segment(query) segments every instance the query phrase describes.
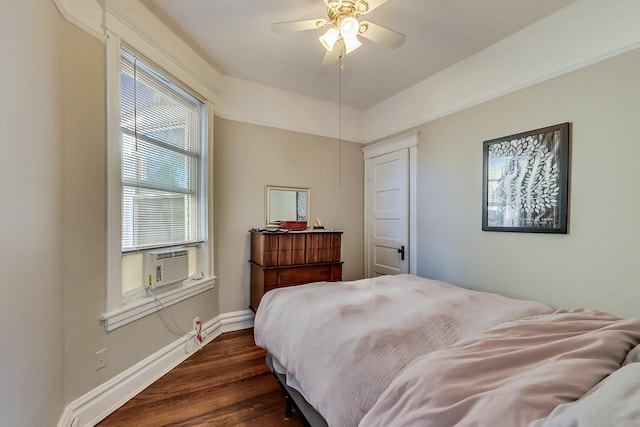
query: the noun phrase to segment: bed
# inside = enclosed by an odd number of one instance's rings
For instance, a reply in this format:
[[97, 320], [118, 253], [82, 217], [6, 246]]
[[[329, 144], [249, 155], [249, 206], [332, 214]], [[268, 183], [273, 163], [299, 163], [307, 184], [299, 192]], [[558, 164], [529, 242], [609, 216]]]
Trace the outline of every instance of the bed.
[[[267, 351], [267, 362], [286, 392], [313, 426], [442, 426], [459, 425], [492, 426], [500, 425], [546, 427], [558, 425], [590, 425], [566, 423], [567, 419], [575, 415], [577, 403], [595, 393], [593, 400], [604, 401], [599, 395], [614, 396], [611, 387], [622, 393], [626, 388], [601, 384], [617, 376], [627, 381], [628, 375], [618, 374], [626, 357], [628, 362], [640, 342], [640, 320], [620, 318], [607, 313], [585, 309], [560, 310], [538, 302], [513, 299], [495, 294], [474, 291], [412, 275], [396, 275], [348, 282], [318, 283], [274, 290], [265, 294], [256, 313], [254, 331], [256, 344]], [[640, 415], [619, 410], [617, 414], [633, 419], [640, 425]], [[640, 400], [627, 383], [626, 398]], [[593, 409], [594, 405], [582, 403], [582, 408]], [[628, 363], [630, 371], [640, 364]]]

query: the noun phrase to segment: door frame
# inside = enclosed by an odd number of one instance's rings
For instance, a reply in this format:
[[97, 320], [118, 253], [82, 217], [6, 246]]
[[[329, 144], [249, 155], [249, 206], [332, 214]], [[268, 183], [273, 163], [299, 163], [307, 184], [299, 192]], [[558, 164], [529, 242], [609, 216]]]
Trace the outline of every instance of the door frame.
[[371, 246], [370, 237], [368, 232], [369, 228], [370, 213], [367, 211], [368, 201], [368, 196], [370, 188], [370, 178], [367, 174], [368, 167], [372, 158], [391, 153], [397, 151], [407, 149], [409, 150], [409, 227], [409, 240], [408, 244], [409, 252], [409, 273], [413, 274], [417, 274], [417, 140], [418, 132], [414, 131], [367, 145], [363, 147], [364, 172], [364, 246], [365, 276], [368, 276], [370, 268], [370, 254]]

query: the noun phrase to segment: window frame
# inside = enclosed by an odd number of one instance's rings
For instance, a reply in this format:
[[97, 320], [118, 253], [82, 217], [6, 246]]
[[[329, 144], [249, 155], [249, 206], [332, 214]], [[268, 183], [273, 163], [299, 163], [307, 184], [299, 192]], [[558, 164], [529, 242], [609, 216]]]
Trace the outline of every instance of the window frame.
[[107, 267], [105, 312], [101, 317], [105, 324], [105, 328], [110, 331], [162, 309], [159, 303], [150, 295], [124, 296], [122, 290], [122, 247], [121, 216], [122, 190], [121, 185], [120, 94], [121, 51], [123, 47], [132, 52], [137, 52], [163, 72], [173, 77], [178, 85], [186, 86], [191, 92], [195, 92], [204, 104], [206, 123], [206, 142], [203, 148], [203, 192], [205, 199], [201, 205], [205, 241], [199, 244], [197, 255], [198, 269], [205, 273], [201, 279], [185, 280], [181, 286], [172, 287], [156, 296], [164, 306], [172, 305], [213, 288], [215, 284], [213, 244], [213, 155], [214, 93], [160, 49], [142, 40], [136, 40], [135, 44], [124, 42], [118, 35], [107, 31], [106, 45], [107, 139], [107, 213], [106, 236], [107, 245], [106, 262]]

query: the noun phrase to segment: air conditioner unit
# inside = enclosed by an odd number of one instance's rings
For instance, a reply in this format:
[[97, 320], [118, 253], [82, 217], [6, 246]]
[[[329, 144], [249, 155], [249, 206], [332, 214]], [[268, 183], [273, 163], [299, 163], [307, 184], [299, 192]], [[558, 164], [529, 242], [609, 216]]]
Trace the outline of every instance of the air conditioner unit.
[[189, 265], [188, 258], [188, 251], [185, 249], [176, 250], [154, 251], [145, 253], [144, 261], [145, 281], [147, 287], [152, 289], [158, 287], [167, 285], [182, 281], [188, 277], [188, 269]]

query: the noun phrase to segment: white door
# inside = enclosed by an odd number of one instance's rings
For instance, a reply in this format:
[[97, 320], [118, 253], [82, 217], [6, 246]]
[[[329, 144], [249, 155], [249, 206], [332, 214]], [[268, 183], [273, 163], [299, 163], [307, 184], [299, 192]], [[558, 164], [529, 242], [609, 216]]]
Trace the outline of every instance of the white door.
[[366, 184], [365, 205], [367, 221], [367, 239], [368, 245], [367, 276], [372, 277], [388, 274], [409, 273], [409, 149], [402, 149], [391, 153], [367, 159], [366, 164]]

